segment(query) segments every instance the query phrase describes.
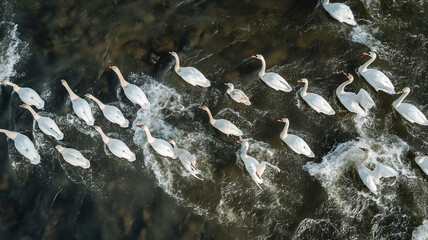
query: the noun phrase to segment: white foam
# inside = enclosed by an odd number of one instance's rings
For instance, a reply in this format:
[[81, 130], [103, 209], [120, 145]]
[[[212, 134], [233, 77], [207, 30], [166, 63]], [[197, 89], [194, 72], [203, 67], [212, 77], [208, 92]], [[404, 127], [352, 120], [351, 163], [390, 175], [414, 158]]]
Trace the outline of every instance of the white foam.
[[428, 220], [424, 220], [422, 224], [413, 231], [412, 236], [412, 240], [424, 240], [428, 239]]

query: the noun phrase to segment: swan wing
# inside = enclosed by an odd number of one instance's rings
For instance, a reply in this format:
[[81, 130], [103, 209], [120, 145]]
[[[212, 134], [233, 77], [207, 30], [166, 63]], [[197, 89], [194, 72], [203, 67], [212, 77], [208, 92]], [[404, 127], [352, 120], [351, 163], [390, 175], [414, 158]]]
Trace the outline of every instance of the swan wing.
[[30, 88], [25, 87], [23, 88], [22, 88], [17, 92], [21, 100], [25, 103], [29, 105], [32, 105], [39, 109], [41, 109], [43, 108], [45, 104], [37, 92]]
[[81, 118], [83, 120], [89, 125], [91, 126], [93, 125], [95, 120], [94, 120], [89, 103], [85, 100], [79, 97], [78, 98], [72, 101], [72, 103], [73, 109], [77, 116]]
[[283, 77], [276, 73], [270, 72], [264, 74], [261, 78], [267, 85], [274, 89], [278, 91], [291, 92], [292, 90], [292, 88], [286, 81]]
[[217, 119], [213, 126], [222, 132], [228, 135], [240, 136], [244, 134], [243, 133], [238, 127], [237, 128], [234, 124], [227, 120], [223, 119]]
[[88, 159], [87, 159], [77, 150], [69, 148], [64, 148], [64, 149], [61, 153], [65, 161], [66, 161], [72, 165], [75, 166], [79, 166], [83, 168], [88, 168], [90, 167], [90, 163]]
[[396, 92], [393, 85], [388, 77], [382, 72], [376, 69], [367, 69], [367, 71], [360, 74], [366, 79], [366, 80], [376, 91], [380, 90], [390, 94], [396, 94]]
[[211, 86], [211, 84], [209, 80], [197, 69], [193, 67], [181, 67], [177, 74], [185, 80], [185, 81], [194, 86], [209, 87]]
[[125, 143], [120, 140], [111, 138], [107, 145], [111, 152], [116, 156], [120, 158], [124, 158], [131, 162], [136, 160], [136, 156], [135, 155], [128, 147]]
[[41, 118], [37, 121], [38, 123], [39, 128], [47, 135], [52, 136], [56, 139], [58, 140], [62, 140], [64, 136], [64, 135], [60, 130], [55, 122], [51, 118], [47, 117], [39, 117]]
[[120, 125], [120, 126], [125, 128], [129, 126], [129, 121], [125, 118], [123, 114], [117, 107], [109, 105], [105, 105], [105, 107], [106, 108], [102, 109], [103, 115], [111, 122]]
[[306, 156], [311, 158], [315, 157], [315, 155], [310, 148], [306, 142], [301, 138], [297, 136], [292, 134], [288, 134], [284, 141], [292, 150], [299, 154], [302, 154]]
[[176, 154], [175, 154], [171, 144], [170, 144], [164, 140], [160, 139], [155, 139], [151, 144], [151, 145], [155, 150], [157, 152], [161, 155], [175, 159], [177, 158]]
[[394, 169], [381, 163], [377, 162], [374, 170], [373, 173], [374, 180], [379, 183], [379, 179], [382, 177], [388, 178], [389, 177], [397, 176], [398, 174]]
[[260, 178], [257, 174], [257, 168], [254, 162], [250, 161], [246, 159], [244, 161], [246, 168], [247, 171], [250, 175], [254, 182], [256, 182], [259, 187], [262, 188], [258, 185], [261, 183], [263, 183], [263, 179]]
[[368, 187], [370, 191], [376, 194], [377, 194], [377, 187], [374, 182], [373, 178], [372, 173], [368, 168], [364, 166], [358, 165], [357, 168], [358, 173], [360, 177], [364, 184]]
[[324, 98], [317, 94], [313, 93], [307, 93], [307, 94], [304, 98], [304, 99], [311, 107], [312, 108], [319, 113], [323, 113], [327, 115], [333, 115], [336, 113], [335, 112], [330, 105]]
[[368, 115], [360, 105], [356, 99], [357, 99], [357, 95], [354, 93], [348, 92], [344, 92], [346, 93], [339, 94], [337, 95], [340, 101], [345, 107], [348, 111], [364, 116]]
[[375, 106], [375, 103], [371, 97], [368, 93], [368, 92], [363, 89], [360, 89], [360, 90], [356, 96], [356, 100], [358, 101], [359, 105], [361, 105], [365, 110], [369, 110], [371, 108]]
[[32, 164], [36, 164], [40, 163], [40, 156], [35, 148], [35, 147], [32, 141], [26, 136], [22, 134], [18, 133], [14, 140], [14, 144], [16, 149], [25, 157], [29, 159]]
[[230, 95], [232, 99], [239, 103], [243, 103], [247, 105], [250, 105], [251, 103], [247, 95], [242, 91], [238, 89], [234, 89], [229, 95]]
[[428, 125], [428, 121], [425, 115], [417, 108], [414, 105], [406, 103], [401, 103], [396, 109], [405, 119], [412, 123], [417, 123], [423, 125]]
[[149, 109], [150, 107], [150, 103], [147, 98], [146, 94], [137, 86], [129, 83], [126, 87], [123, 88], [124, 92], [126, 96], [132, 103], [140, 105], [142, 109]]

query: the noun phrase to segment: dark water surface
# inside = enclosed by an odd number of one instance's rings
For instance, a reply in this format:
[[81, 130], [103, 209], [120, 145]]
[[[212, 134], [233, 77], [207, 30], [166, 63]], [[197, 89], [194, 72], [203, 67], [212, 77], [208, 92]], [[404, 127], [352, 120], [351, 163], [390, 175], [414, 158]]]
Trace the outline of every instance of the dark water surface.
[[[28, 111], [19, 108], [20, 100], [10, 86], [0, 86], [0, 127], [24, 133], [33, 140], [42, 158], [40, 165], [33, 165], [16, 151], [10, 139], [0, 135], [0, 239], [346, 239], [428, 239], [428, 179], [414, 161], [416, 155], [428, 151], [428, 127], [409, 124], [390, 105], [398, 96], [378, 93], [354, 71], [369, 59], [361, 53], [371, 50], [379, 54], [372, 67], [381, 70], [390, 78], [397, 91], [408, 85], [412, 91], [406, 100], [428, 114], [427, 82], [428, 48], [428, 3], [424, 1], [347, 1], [359, 25], [354, 27], [339, 23], [326, 13], [319, 2], [307, 0], [268, 1], [100, 1], [4, 1], [0, 11], [0, 77], [38, 91], [47, 104], [38, 114], [53, 118], [66, 136], [60, 143], [42, 133]], [[123, 129], [107, 121], [97, 106], [89, 100], [97, 123], [109, 136], [123, 140], [137, 155], [137, 160], [131, 163], [116, 157], [105, 147], [99, 134], [75, 115], [66, 91], [59, 81], [64, 78], [79, 96], [91, 93], [102, 101], [119, 107], [132, 124], [131, 128]], [[267, 168], [262, 192], [252, 181], [239, 157], [239, 145], [210, 126], [205, 112], [198, 109], [199, 104], [209, 106], [215, 117], [229, 119], [239, 127], [250, 144], [249, 155], [276, 165], [282, 170], [279, 174]], [[204, 182], [189, 176], [178, 160], [161, 157], [149, 145], [145, 134], [136, 124], [147, 124], [155, 138], [172, 139], [198, 157]], [[371, 148], [374, 152], [372, 158], [392, 167], [400, 174], [397, 178], [383, 179], [379, 196], [373, 194], [362, 184], [354, 164], [365, 156], [357, 147]], [[345, 80], [342, 71], [354, 74], [355, 80], [346, 91], [367, 90], [377, 104], [366, 118], [359, 118], [345, 110], [335, 95], [335, 89]], [[195, 66], [213, 83], [209, 89], [195, 88], [180, 79], [173, 70], [174, 59], [168, 51], [177, 51], [183, 66]], [[316, 155], [314, 160], [295, 154], [278, 137], [284, 125], [275, 121], [283, 117], [291, 119], [290, 132], [304, 138]], [[127, 80], [140, 86], [153, 106], [150, 110], [139, 109], [126, 98], [110, 65], [118, 66]], [[309, 81], [309, 92], [319, 93], [333, 106], [336, 116], [317, 115], [297, 94], [302, 86], [296, 81], [305, 76]], [[281, 74], [294, 89], [291, 93], [276, 92], [258, 79], [261, 62], [250, 57], [257, 53], [264, 54], [268, 70]], [[54, 148], [57, 144], [78, 149], [91, 161], [91, 169], [76, 168], [67, 163]], [[231, 82], [249, 96], [253, 104], [249, 107], [232, 102], [226, 94], [225, 82]]]

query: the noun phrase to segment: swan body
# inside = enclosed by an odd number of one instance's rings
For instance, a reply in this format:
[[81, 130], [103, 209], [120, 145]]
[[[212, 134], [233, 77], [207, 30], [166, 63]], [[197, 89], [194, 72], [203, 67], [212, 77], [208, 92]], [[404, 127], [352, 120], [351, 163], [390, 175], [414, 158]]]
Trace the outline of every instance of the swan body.
[[93, 127], [99, 132], [102, 137], [103, 142], [107, 145], [110, 151], [116, 156], [120, 158], [124, 158], [131, 162], [135, 161], [136, 160], [136, 156], [135, 155], [128, 147], [124, 142], [120, 140], [107, 137], [104, 133], [100, 127], [96, 126]]
[[251, 103], [247, 95], [242, 91], [238, 89], [235, 89], [233, 84], [231, 83], [224, 83], [230, 88], [227, 90], [227, 94], [235, 101], [239, 103], [242, 103], [246, 105], [251, 105]]
[[208, 113], [210, 120], [211, 125], [218, 129], [220, 131], [228, 136], [231, 135], [238, 136], [242, 136], [243, 134], [243, 132], [237, 127], [234, 124], [227, 120], [223, 119], [214, 119], [208, 107], [204, 106], [199, 106], [198, 108], [205, 110]]
[[4, 133], [10, 138], [14, 141], [15, 148], [25, 157], [30, 160], [31, 164], [39, 164], [40, 162], [40, 156], [35, 148], [35, 147], [32, 141], [26, 136], [20, 133], [6, 130], [4, 129], [0, 129], [0, 132]]
[[307, 104], [318, 113], [322, 113], [328, 115], [333, 115], [336, 113], [335, 112], [327, 101], [321, 96], [317, 94], [313, 93], [307, 93], [308, 84], [308, 80], [305, 78], [302, 79], [297, 81], [305, 83], [304, 88], [300, 93], [300, 95]]
[[29, 105], [25, 104], [21, 105], [20, 106], [20, 107], [28, 109], [31, 113], [35, 120], [36, 120], [41, 131], [47, 135], [53, 137], [57, 140], [62, 140], [64, 137], [64, 135], [58, 127], [56, 123], [51, 118], [47, 117], [43, 117], [37, 114]]
[[416, 123], [422, 125], [428, 125], [428, 120], [426, 116], [417, 108], [414, 105], [406, 103], [402, 103], [402, 102], [407, 96], [410, 92], [410, 88], [406, 87], [401, 91], [397, 92], [397, 94], [402, 94], [397, 100], [392, 103], [392, 105], [396, 111], [400, 113], [405, 119], [412, 123]]
[[85, 96], [93, 100], [98, 104], [106, 119], [107, 119], [111, 122], [117, 124], [123, 128], [127, 128], [129, 125], [129, 121], [125, 118], [123, 114], [117, 107], [110, 105], [103, 104], [103, 103], [92, 95], [90, 94], [86, 94]]
[[276, 166], [267, 162], [264, 162], [260, 163], [253, 157], [247, 155], [247, 150], [248, 152], [249, 145], [247, 141], [236, 141], [236, 142], [241, 144], [242, 147], [240, 156], [245, 165], [246, 169], [255, 183], [256, 183], [259, 188], [262, 189], [260, 185], [261, 184], [263, 183], [262, 175], [264, 172], [266, 168], [266, 166], [269, 166], [273, 168], [278, 172], [280, 172], [280, 169]]
[[252, 56], [252, 58], [254, 58], [258, 59], [262, 61], [262, 67], [258, 75], [259, 75], [260, 79], [264, 82], [270, 87], [276, 90], [277, 91], [290, 92], [292, 91], [292, 87], [287, 83], [285, 79], [278, 74], [277, 73], [269, 72], [265, 73], [266, 67], [266, 63], [264, 58], [261, 54], [257, 54]]
[[12, 86], [15, 92], [18, 93], [19, 98], [26, 104], [31, 105], [29, 106], [34, 106], [38, 109], [40, 109], [44, 108], [45, 103], [41, 98], [37, 92], [30, 88], [24, 87], [20, 87], [17, 85], [6, 80], [3, 80], [2, 83], [8, 85]]
[[357, 169], [358, 173], [364, 184], [368, 187], [370, 191], [377, 195], [378, 194], [377, 190], [377, 185], [380, 184], [380, 178], [384, 177], [388, 178], [389, 177], [397, 176], [397, 172], [393, 169], [390, 167], [385, 165], [378, 162], [376, 162], [376, 166], [374, 170], [372, 171], [365, 166], [365, 163], [369, 160], [371, 155], [371, 151], [370, 149], [360, 148], [362, 150], [366, 152], [367, 156], [364, 160], [357, 163]]
[[415, 161], [420, 167], [427, 176], [428, 174], [428, 161], [427, 156], [428, 158], [428, 153], [426, 154], [424, 154], [416, 157], [415, 160]]
[[351, 84], [354, 78], [351, 74], [344, 73], [348, 78], [349, 80], [341, 84], [336, 90], [336, 94], [340, 101], [345, 107], [349, 111], [357, 114], [362, 116], [366, 116], [369, 109], [375, 106], [375, 104], [373, 100], [368, 93], [364, 89], [360, 89], [360, 91], [356, 94], [352, 92], [345, 92], [344, 89], [347, 85]]
[[334, 18], [340, 22], [343, 22], [353, 26], [357, 25], [356, 20], [355, 22], [354, 16], [350, 7], [342, 3], [329, 3], [329, 0], [324, 0], [322, 4], [325, 10]]
[[359, 67], [358, 71], [366, 80], [376, 91], [383, 91], [389, 94], [395, 94], [394, 86], [393, 85], [388, 77], [382, 72], [376, 69], [367, 69], [367, 67], [376, 59], [376, 55], [373, 51], [368, 53], [362, 53], [371, 57], [371, 59], [366, 62], [366, 63]]
[[125, 95], [132, 103], [140, 105], [142, 109], [150, 109], [150, 103], [147, 98], [146, 94], [137, 86], [126, 81], [117, 66], [109, 66], [109, 68], [113, 70], [117, 75], [119, 79], [120, 83]]
[[163, 156], [169, 157], [176, 160], [177, 156], [174, 151], [174, 150], [170, 144], [166, 141], [162, 139], [153, 138], [147, 126], [145, 125], [137, 125], [135, 126], [139, 127], [144, 130], [147, 136], [148, 141], [153, 148], [156, 152]]
[[286, 118], [281, 118], [283, 119], [278, 120], [278, 122], [284, 122], [285, 124], [284, 130], [281, 133], [280, 138], [295, 152], [299, 154], [302, 154], [308, 157], [313, 158], [315, 157], [315, 155], [308, 145], [303, 139], [298, 136], [292, 134], [288, 134], [289, 122], [290, 121]]
[[168, 52], [174, 57], [176, 61], [174, 69], [177, 74], [185, 81], [190, 84], [194, 86], [206, 87], [210, 87], [211, 85], [210, 81], [197, 69], [193, 67], [180, 67], [180, 63], [178, 55], [176, 52]]
[[93, 126], [95, 120], [92, 114], [90, 105], [87, 101], [81, 98], [74, 93], [71, 89], [68, 84], [65, 80], [61, 80], [61, 82], [66, 89], [70, 96], [70, 97], [72, 104], [73, 109], [77, 116], [86, 122], [88, 125]]
[[175, 154], [179, 159], [186, 170], [192, 175], [196, 178], [202, 180], [201, 178], [196, 175], [201, 173], [199, 169], [197, 168], [197, 164], [196, 155], [192, 154], [186, 150], [181, 148], [178, 148], [174, 140], [170, 139], [166, 141], [170, 143], [173, 145], [173, 150]]
[[74, 166], [78, 166], [83, 168], [85, 169], [90, 167], [90, 163], [89, 160], [84, 157], [78, 150], [70, 148], [66, 148], [59, 145], [57, 145], [56, 148], [61, 154], [63, 157], [65, 161]]

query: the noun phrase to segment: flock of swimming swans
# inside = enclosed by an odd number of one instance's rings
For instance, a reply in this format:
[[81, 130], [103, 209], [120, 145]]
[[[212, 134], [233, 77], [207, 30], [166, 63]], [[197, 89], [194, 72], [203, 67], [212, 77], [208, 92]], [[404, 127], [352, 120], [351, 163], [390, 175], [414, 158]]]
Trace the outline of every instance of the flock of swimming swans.
[[[406, 87], [401, 91], [395, 92], [393, 84], [385, 74], [376, 69], [367, 68], [376, 58], [375, 52], [363, 53], [371, 58], [358, 69], [358, 73], [377, 91], [382, 91], [389, 94], [403, 94], [392, 103], [393, 108], [405, 119], [410, 122], [428, 126], [428, 121], [425, 115], [414, 105], [402, 102], [410, 92], [410, 88]], [[243, 131], [227, 119], [215, 119], [207, 106], [199, 106], [199, 108], [207, 112], [210, 124], [224, 134], [240, 137], [238, 142], [242, 147], [240, 157], [244, 163], [247, 171], [258, 187], [263, 183], [262, 175], [268, 165], [279, 172], [279, 168], [267, 162], [259, 162], [254, 158], [246, 154], [249, 148], [248, 142], [242, 139]], [[74, 93], [65, 80], [60, 81], [68, 92], [75, 114], [99, 133], [103, 141], [114, 155], [132, 162], [136, 160], [136, 156], [123, 141], [108, 137], [99, 126], [94, 126], [95, 120], [92, 114], [92, 110], [88, 102]], [[30, 88], [22, 87], [3, 79], [2, 84], [10, 85], [24, 103], [20, 107], [28, 110], [37, 122], [38, 126], [43, 133], [60, 141], [65, 137], [53, 119], [39, 115], [31, 106], [43, 110], [45, 103], [38, 93]], [[183, 148], [178, 148], [176, 143], [173, 139], [166, 140], [155, 138], [151, 134], [147, 125], [135, 125], [146, 133], [147, 140], [151, 146], [159, 155], [174, 159], [178, 158], [186, 170], [194, 177], [203, 180], [198, 175], [202, 173], [197, 167], [198, 162], [196, 156]], [[345, 87], [351, 84], [354, 79], [353, 74], [343, 73], [348, 79], [336, 88], [336, 96], [348, 111], [361, 116], [366, 116], [370, 108], [375, 107], [375, 103], [366, 90], [360, 89], [358, 93], [346, 92]], [[389, 177], [396, 176], [397, 172], [390, 167], [377, 162], [373, 171], [364, 166], [371, 156], [371, 149], [360, 148], [366, 153], [366, 158], [356, 164], [357, 170], [363, 182], [373, 193], [377, 194], [377, 185], [382, 177]], [[197, 69], [193, 67], [182, 67], [177, 53], [169, 52], [175, 59], [174, 71], [186, 82], [193, 86], [207, 88], [211, 86], [211, 82]], [[40, 156], [31, 140], [26, 136], [18, 132], [0, 129], [8, 137], [13, 140], [17, 150], [33, 164], [40, 164]], [[117, 66], [109, 66], [116, 74], [125, 95], [132, 103], [138, 105], [143, 109], [150, 109], [150, 103], [145, 93], [137, 86], [126, 81]], [[297, 81], [305, 85], [300, 92], [300, 96], [315, 112], [327, 115], [334, 115], [335, 111], [323, 97], [314, 93], [307, 92], [309, 83], [305, 77]], [[290, 122], [286, 117], [277, 121], [285, 123], [284, 129], [279, 136], [293, 152], [314, 158], [315, 154], [304, 140], [298, 136], [288, 133]], [[260, 53], [251, 57], [262, 61], [262, 66], [258, 76], [268, 86], [276, 91], [291, 92], [292, 88], [282, 76], [273, 72], [266, 72], [266, 61]], [[96, 102], [107, 120], [125, 129], [130, 125], [119, 108], [103, 103], [91, 94], [85, 94], [86, 97]], [[351, 9], [343, 3], [331, 3], [327, 0], [322, 3], [324, 8], [333, 18], [351, 25], [356, 25]], [[56, 149], [70, 165], [86, 168], [90, 168], [90, 161], [81, 154], [78, 150], [57, 145]], [[242, 90], [236, 89], [232, 83], [224, 83], [228, 86], [227, 93], [235, 102], [247, 105], [251, 105], [250, 99]], [[428, 153], [416, 157], [415, 161], [428, 176]]]

